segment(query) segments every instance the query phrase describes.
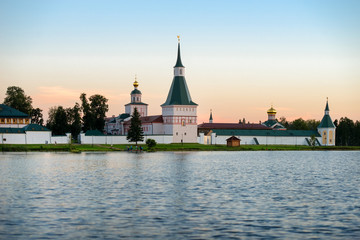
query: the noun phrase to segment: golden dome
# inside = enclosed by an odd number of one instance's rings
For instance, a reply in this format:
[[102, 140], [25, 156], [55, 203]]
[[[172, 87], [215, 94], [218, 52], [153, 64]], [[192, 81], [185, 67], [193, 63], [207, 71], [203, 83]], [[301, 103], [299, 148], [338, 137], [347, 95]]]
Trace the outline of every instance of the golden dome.
[[139, 84], [136, 79], [133, 84], [134, 87], [137, 88]]
[[273, 107], [272, 105], [271, 108], [266, 112], [269, 114], [276, 114], [277, 112]]

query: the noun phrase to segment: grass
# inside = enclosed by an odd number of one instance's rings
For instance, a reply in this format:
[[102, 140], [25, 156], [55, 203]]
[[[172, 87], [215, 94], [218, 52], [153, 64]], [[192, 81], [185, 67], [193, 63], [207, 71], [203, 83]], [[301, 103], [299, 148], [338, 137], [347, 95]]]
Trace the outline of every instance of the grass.
[[[187, 143], [185, 144], [176, 143], [172, 144], [157, 144], [153, 150], [154, 151], [310, 151], [315, 150], [319, 151], [328, 150], [360, 150], [360, 146], [319, 146], [315, 147], [305, 146], [283, 145], [242, 145], [238, 147], [228, 147], [225, 145], [205, 145], [194, 143]], [[38, 152], [71, 152], [76, 153], [92, 151], [99, 151], [103, 152], [112, 151], [125, 151], [128, 145], [124, 144], [118, 145], [92, 145], [70, 144], [26, 144], [4, 144], [0, 146], [0, 151], [7, 152], [29, 152], [33, 151]], [[144, 151], [148, 151], [146, 145], [141, 145], [144, 149]]]

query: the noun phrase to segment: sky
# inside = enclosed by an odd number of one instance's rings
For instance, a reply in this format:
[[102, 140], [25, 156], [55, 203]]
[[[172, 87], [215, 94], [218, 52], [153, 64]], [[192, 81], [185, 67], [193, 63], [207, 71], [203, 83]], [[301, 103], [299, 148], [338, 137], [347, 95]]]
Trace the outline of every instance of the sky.
[[273, 105], [277, 112], [277, 119], [283, 116], [290, 120], [300, 118], [321, 120], [328, 96], [331, 117], [335, 120], [345, 116], [360, 121], [360, 1], [307, 0], [285, 1], [256, 0], [252, 1], [136, 1], [94, 1], [0, 0], [0, 103], [4, 98], [8, 86], [20, 86], [33, 100], [33, 107], [43, 108], [46, 119], [48, 108], [55, 106], [73, 107], [83, 92], [89, 97], [94, 94], [101, 94], [110, 100], [108, 116], [122, 114], [125, 110], [124, 105], [130, 102], [130, 94], [136, 74], [143, 101], [149, 104], [149, 115], [162, 114], [160, 105], [165, 102], [172, 80], [177, 51], [177, 35], [181, 36], [181, 57], [186, 70], [186, 80], [193, 101], [198, 104], [198, 123], [207, 122], [212, 108], [214, 122], [236, 122], [240, 119], [255, 123], [267, 120], [267, 110]]

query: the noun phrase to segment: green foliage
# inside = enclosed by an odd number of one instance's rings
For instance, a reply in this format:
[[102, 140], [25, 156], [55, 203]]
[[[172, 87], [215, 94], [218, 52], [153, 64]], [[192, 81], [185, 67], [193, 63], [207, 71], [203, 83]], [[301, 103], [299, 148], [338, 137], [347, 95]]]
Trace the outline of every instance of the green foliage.
[[43, 116], [42, 111], [40, 108], [35, 108], [31, 110], [31, 123], [42, 125], [44, 124]]
[[52, 130], [53, 131], [53, 135], [65, 135], [65, 133], [69, 133], [70, 132], [73, 137], [76, 138], [79, 134], [81, 130], [81, 124], [80, 107], [78, 103], [77, 102], [73, 108], [67, 108], [65, 109], [61, 106], [49, 108], [49, 115], [46, 127]]
[[29, 115], [31, 115], [32, 107], [32, 98], [29, 96], [27, 96], [22, 88], [15, 86], [11, 86], [9, 87], [8, 87], [6, 92], [6, 96], [4, 100], [4, 104], [20, 111]]
[[316, 136], [315, 135], [311, 135], [310, 140], [310, 145], [313, 147], [317, 146], [316, 145]]
[[157, 144], [155, 140], [153, 139], [147, 139], [146, 142], [146, 144], [149, 150], [152, 150], [156, 145]]
[[59, 107], [53, 107], [49, 109], [49, 118], [48, 118], [46, 127], [52, 130], [52, 134], [55, 135], [65, 135], [65, 133], [69, 132], [70, 129], [69, 128], [67, 115], [66, 110], [61, 106], [57, 106]]
[[334, 123], [336, 127], [337, 124], [336, 135], [336, 145], [341, 146], [360, 146], [360, 122], [356, 120], [355, 124], [354, 121], [346, 117], [342, 118], [341, 117], [339, 122], [337, 119]]
[[67, 115], [67, 122], [69, 126], [70, 131], [73, 138], [76, 139], [79, 134], [80, 134], [81, 130], [81, 111], [80, 106], [77, 102], [73, 108], [68, 108], [66, 109]]
[[134, 110], [132, 117], [131, 115], [131, 123], [130, 128], [128, 132], [127, 139], [128, 140], [131, 142], [136, 142], [136, 146], [138, 141], [142, 141], [144, 139], [143, 135], [143, 131], [141, 125], [140, 115], [136, 107]]
[[105, 124], [105, 119], [106, 113], [108, 110], [108, 105], [107, 103], [108, 99], [107, 99], [103, 96], [98, 94], [94, 95], [89, 98], [90, 102], [87, 100], [86, 95], [85, 93], [82, 93], [80, 97], [81, 103], [82, 101], [81, 109], [83, 113], [83, 119], [82, 117], [83, 127], [83, 131], [85, 132], [88, 130], [94, 130], [96, 129], [100, 131], [103, 131]]
[[293, 120], [295, 121], [289, 122], [287, 121], [285, 117], [281, 117], [279, 121], [283, 126], [289, 130], [316, 130], [318, 126], [320, 123], [320, 121], [314, 119], [304, 120], [301, 118]]

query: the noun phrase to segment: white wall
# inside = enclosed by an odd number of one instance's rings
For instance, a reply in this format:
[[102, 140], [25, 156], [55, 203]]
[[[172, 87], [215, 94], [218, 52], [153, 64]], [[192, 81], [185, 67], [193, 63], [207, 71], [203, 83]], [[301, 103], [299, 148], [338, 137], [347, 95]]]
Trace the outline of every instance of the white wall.
[[[240, 144], [243, 145], [254, 145], [256, 144], [254, 139], [255, 137], [258, 141], [260, 145], [304, 145], [308, 146], [306, 139], [307, 137], [310, 141], [310, 137], [303, 136], [299, 137], [291, 136], [293, 137], [282, 137], [268, 136], [270, 137], [262, 136], [234, 136], [241, 140]], [[217, 136], [213, 133], [211, 137], [211, 140], [212, 144], [226, 145], [227, 144], [226, 139], [230, 138], [232, 136]], [[321, 141], [321, 137], [317, 137], [320, 143]], [[207, 144], [205, 140], [203, 144]]]
[[[80, 135], [80, 143], [83, 144], [132, 144], [136, 144], [133, 142], [129, 142], [126, 138], [126, 136], [107, 135], [105, 136], [87, 136], [83, 133], [81, 134]], [[137, 143], [144, 144], [145, 144], [146, 140], [149, 139], [154, 139], [157, 143], [164, 144], [172, 143], [173, 139], [171, 135], [151, 135], [147, 136], [144, 136], [144, 141]]]
[[43, 144], [50, 143], [51, 141], [51, 131], [26, 131], [26, 144]]
[[26, 139], [25, 133], [20, 133], [16, 134], [10, 133], [7, 134], [5, 133], [0, 135], [1, 139], [0, 140], [1, 144], [25, 144], [25, 137]]
[[53, 144], [69, 144], [71, 141], [71, 134], [69, 133], [67, 133], [66, 136], [51, 136], [51, 140], [50, 143]]

